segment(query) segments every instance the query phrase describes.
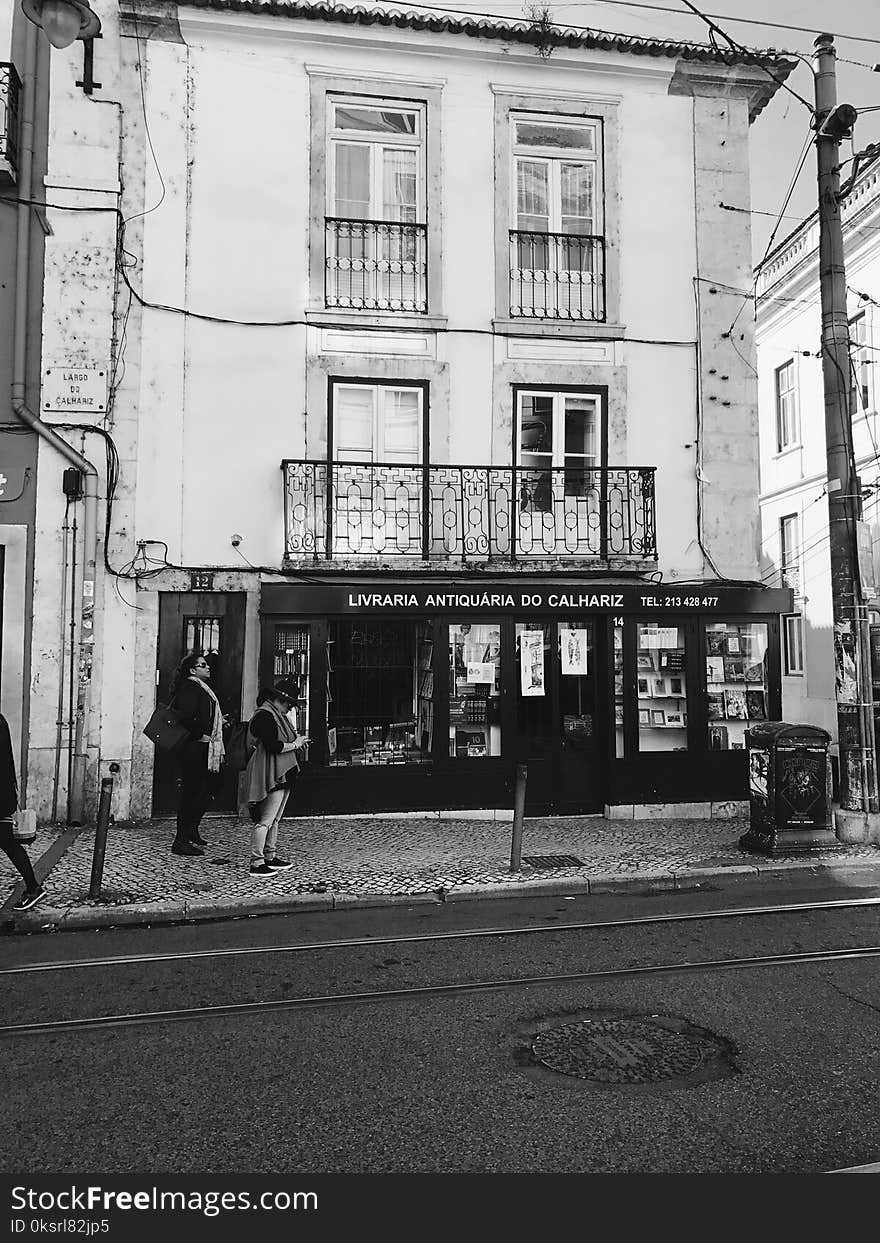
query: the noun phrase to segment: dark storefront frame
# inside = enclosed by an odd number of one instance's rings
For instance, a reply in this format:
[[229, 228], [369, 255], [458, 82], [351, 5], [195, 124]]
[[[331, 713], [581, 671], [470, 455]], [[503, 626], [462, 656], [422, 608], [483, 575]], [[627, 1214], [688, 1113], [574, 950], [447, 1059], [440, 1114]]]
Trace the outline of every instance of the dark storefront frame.
[[[746, 752], [708, 750], [705, 622], [764, 623], [768, 629], [768, 719], [778, 719], [781, 713], [779, 615], [791, 609], [790, 591], [719, 587], [709, 584], [672, 588], [650, 584], [607, 584], [561, 578], [557, 580], [500, 579], [478, 583], [374, 581], [263, 585], [260, 682], [272, 682], [275, 625], [309, 625], [311, 654], [309, 682], [311, 753], [291, 814], [511, 807], [515, 762], [528, 756], [515, 724], [519, 678], [514, 645], [515, 625], [524, 622], [593, 620], [596, 763], [602, 769], [591, 797], [583, 806], [540, 802], [535, 782], [527, 810], [531, 814], [600, 811], [603, 805], [721, 801], [747, 798]], [[435, 720], [431, 764], [365, 767], [329, 767], [326, 732], [317, 724], [326, 720], [326, 678], [322, 660], [331, 621], [348, 618], [433, 621]], [[458, 757], [448, 755], [448, 625], [469, 619], [501, 621], [501, 756]], [[638, 751], [636, 700], [636, 621], [683, 629], [688, 671], [688, 751]], [[613, 622], [624, 621], [624, 682], [628, 697], [624, 721], [626, 748], [623, 759], [615, 756], [613, 677]]]

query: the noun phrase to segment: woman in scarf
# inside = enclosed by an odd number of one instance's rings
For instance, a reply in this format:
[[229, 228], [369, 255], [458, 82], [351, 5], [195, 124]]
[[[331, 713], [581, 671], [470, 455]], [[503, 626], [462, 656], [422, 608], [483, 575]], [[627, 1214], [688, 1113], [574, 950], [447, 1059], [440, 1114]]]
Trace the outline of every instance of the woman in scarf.
[[223, 717], [219, 701], [207, 681], [212, 673], [204, 655], [193, 654], [184, 658], [176, 673], [171, 702], [190, 736], [179, 748], [180, 788], [176, 834], [171, 849], [173, 854], [189, 856], [202, 855], [207, 842], [200, 836], [199, 827], [209, 800], [209, 773], [218, 773], [224, 754], [222, 734]]
[[246, 770], [247, 799], [253, 824], [251, 839], [250, 872], [252, 876], [267, 877], [292, 865], [276, 855], [276, 848], [279, 825], [300, 766], [299, 762], [310, 740], [298, 732], [294, 705], [299, 697], [299, 685], [295, 677], [283, 677], [271, 688], [262, 689], [257, 700], [257, 709], [251, 719], [249, 731], [256, 743]]

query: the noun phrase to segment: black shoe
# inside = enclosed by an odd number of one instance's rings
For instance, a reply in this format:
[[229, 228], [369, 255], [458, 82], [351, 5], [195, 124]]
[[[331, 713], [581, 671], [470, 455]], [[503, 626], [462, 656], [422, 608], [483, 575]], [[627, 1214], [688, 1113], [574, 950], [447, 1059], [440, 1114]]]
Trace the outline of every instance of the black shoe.
[[24, 911], [29, 909], [40, 901], [46, 897], [46, 891], [41, 887], [31, 894], [25, 891], [13, 905], [12, 909], [15, 911]]
[[209, 845], [209, 842], [196, 833], [196, 834], [190, 838], [191, 843], [199, 847], [205, 847]]
[[171, 852], [176, 855], [187, 856], [203, 856], [204, 852], [200, 847], [190, 842], [179, 842], [176, 840], [172, 843]]
[[274, 874], [274, 869], [264, 862], [260, 864], [251, 864], [250, 869], [250, 876], [268, 877]]
[[271, 859], [266, 859], [265, 861], [267, 865], [274, 870], [285, 870], [294, 866], [293, 863], [282, 859], [278, 857]]

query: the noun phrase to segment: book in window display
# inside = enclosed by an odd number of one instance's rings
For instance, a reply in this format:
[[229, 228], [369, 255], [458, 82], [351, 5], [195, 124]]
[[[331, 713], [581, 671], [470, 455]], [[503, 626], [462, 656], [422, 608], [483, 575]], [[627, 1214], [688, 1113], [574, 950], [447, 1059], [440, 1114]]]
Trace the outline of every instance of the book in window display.
[[764, 663], [761, 661], [755, 663], [747, 664], [744, 670], [744, 678], [747, 683], [752, 683], [763, 684], [764, 680]]
[[710, 630], [706, 632], [706, 641], [707, 653], [711, 655], [726, 655], [726, 632]]
[[728, 731], [726, 726], [722, 725], [710, 725], [708, 732], [708, 746], [710, 750], [724, 750], [728, 749]]
[[659, 668], [663, 671], [683, 671], [685, 667], [685, 652], [681, 649], [672, 649], [660, 651]]
[[724, 691], [725, 717], [729, 720], [747, 720], [748, 716], [745, 691], [735, 688], [730, 688]]
[[723, 693], [709, 693], [707, 696], [707, 715], [709, 720], [723, 720], [725, 717], [725, 699]]
[[746, 691], [746, 700], [748, 716], [748, 720], [766, 720], [766, 702], [764, 690], [754, 690], [750, 689]]
[[724, 681], [724, 661], [722, 657], [716, 656], [709, 656], [706, 660], [706, 670], [707, 682], [711, 682], [720, 683]]
[[723, 658], [724, 682], [743, 682], [745, 679], [743, 662], [740, 657], [732, 657], [728, 656]]
[[639, 677], [637, 680], [637, 693], [639, 697], [650, 697], [651, 695], [650, 683], [648, 677]]

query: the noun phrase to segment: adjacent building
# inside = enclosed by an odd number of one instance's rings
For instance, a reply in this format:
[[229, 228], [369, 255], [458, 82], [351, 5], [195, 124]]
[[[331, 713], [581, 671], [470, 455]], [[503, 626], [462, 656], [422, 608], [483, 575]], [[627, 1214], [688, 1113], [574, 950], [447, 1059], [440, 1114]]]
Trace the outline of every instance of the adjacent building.
[[[791, 589], [761, 581], [757, 412], [750, 324], [728, 331], [751, 279], [749, 212], [725, 213], [722, 203], [748, 207], [748, 129], [794, 65], [774, 55], [720, 53], [705, 45], [623, 37], [406, 7], [240, 0], [126, 0], [98, 5], [104, 33], [94, 49], [95, 92], [84, 94], [78, 61], [53, 54], [46, 261], [41, 413], [100, 469], [94, 611], [83, 609], [72, 660], [88, 691], [83, 734], [91, 803], [98, 777], [114, 772], [117, 817], [168, 813], [175, 804], [175, 773], [140, 732], [185, 652], [206, 652], [227, 714], [249, 716], [259, 686], [286, 672], [301, 673], [311, 761], [298, 789], [298, 812], [510, 808], [516, 763], [527, 761], [530, 812], [725, 814], [747, 796], [744, 736], [748, 722], [781, 715], [780, 617], [793, 613]], [[66, 774], [55, 758], [69, 626], [58, 596], [79, 599], [78, 506], [50, 446], [41, 445], [32, 646], [44, 662], [31, 684], [30, 797], [46, 816]], [[214, 805], [236, 806], [231, 779]]]
[[[815, 213], [768, 255], [757, 272], [757, 340], [761, 457], [762, 578], [769, 586], [788, 586], [793, 592], [793, 610], [782, 617], [782, 709], [785, 720], [817, 724], [837, 738], [830, 555], [829, 551], [824, 393], [820, 347], [819, 226]], [[871, 552], [861, 558], [862, 580], [871, 600], [880, 607], [876, 592], [876, 551], [880, 535], [880, 471], [877, 362], [880, 336], [880, 168], [875, 164], [861, 175], [840, 206], [846, 261], [851, 370], [841, 380], [848, 394], [855, 459], [864, 494], [864, 518], [870, 530]]]

